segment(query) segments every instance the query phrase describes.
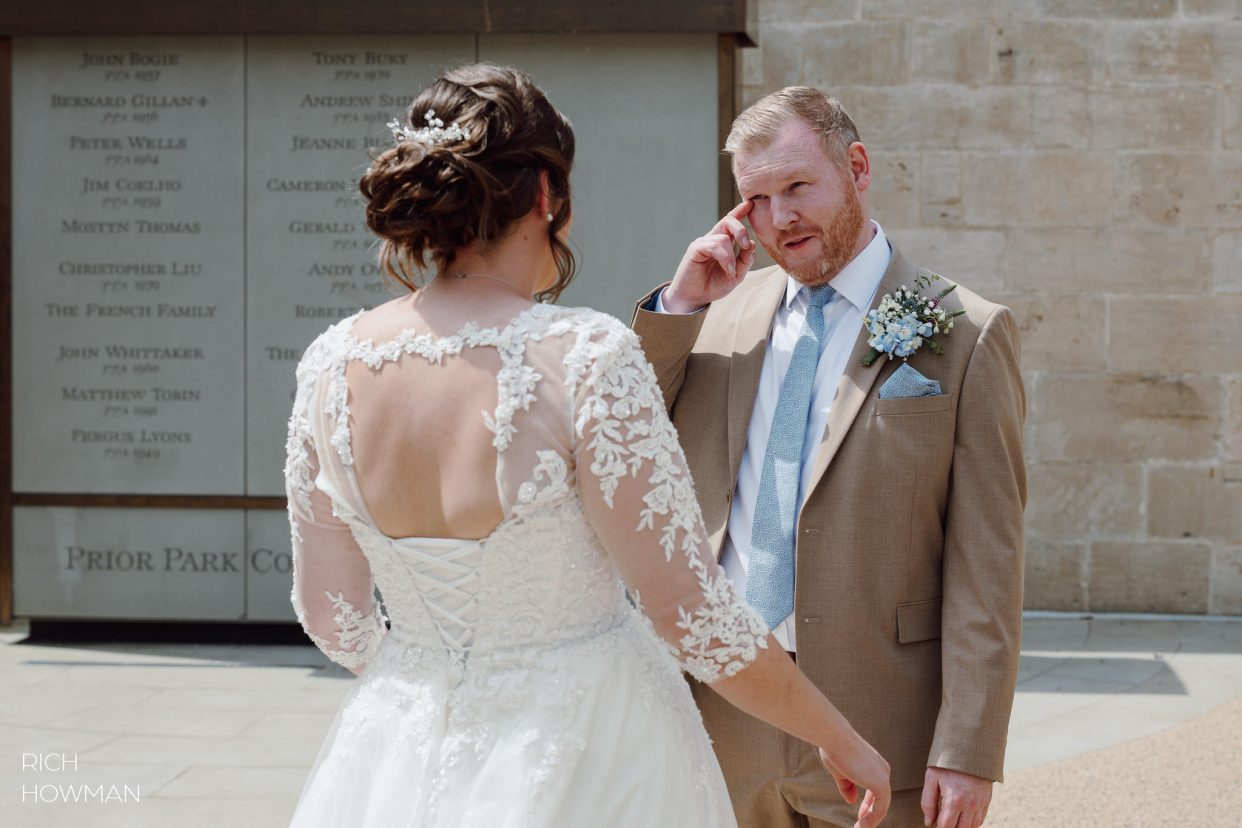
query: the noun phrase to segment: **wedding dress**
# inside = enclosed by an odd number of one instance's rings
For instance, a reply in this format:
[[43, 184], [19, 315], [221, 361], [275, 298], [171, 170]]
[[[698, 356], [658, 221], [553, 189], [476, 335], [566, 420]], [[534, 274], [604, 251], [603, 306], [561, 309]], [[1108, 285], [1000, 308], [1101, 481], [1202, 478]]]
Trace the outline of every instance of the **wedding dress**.
[[[654, 375], [633, 333], [613, 318], [591, 310], [538, 304], [498, 328], [469, 325], [450, 337], [404, 331], [388, 341], [361, 340], [350, 333], [358, 314], [333, 325], [310, 345], [299, 364], [285, 468], [294, 554], [292, 604], [310, 639], [333, 661], [361, 672], [330, 725], [296, 807], [293, 826], [435, 826], [439, 828], [527, 826], [735, 826], [722, 774], [681, 669], [708, 683], [739, 672], [765, 647], [768, 629], [711, 559], [692, 482]], [[384, 535], [368, 513], [353, 466], [346, 364], [360, 359], [373, 369], [408, 358], [444, 365], [470, 349], [495, 349], [497, 408], [482, 413], [497, 453], [496, 484], [505, 518], [479, 541]]]

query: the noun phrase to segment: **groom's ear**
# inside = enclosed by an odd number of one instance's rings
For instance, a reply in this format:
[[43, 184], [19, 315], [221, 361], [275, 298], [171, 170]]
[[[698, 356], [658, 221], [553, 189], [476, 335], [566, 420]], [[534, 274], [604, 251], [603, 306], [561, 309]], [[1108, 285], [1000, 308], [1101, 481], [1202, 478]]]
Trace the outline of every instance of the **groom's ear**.
[[871, 177], [869, 158], [865, 145], [856, 141], [851, 144], [847, 150], [847, 159], [850, 175], [858, 192], [863, 193], [869, 188]]

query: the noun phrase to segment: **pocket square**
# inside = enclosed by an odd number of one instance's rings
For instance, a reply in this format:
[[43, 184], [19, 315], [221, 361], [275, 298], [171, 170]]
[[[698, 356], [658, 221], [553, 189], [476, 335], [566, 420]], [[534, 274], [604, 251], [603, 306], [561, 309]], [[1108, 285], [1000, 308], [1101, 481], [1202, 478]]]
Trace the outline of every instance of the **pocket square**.
[[907, 398], [940, 395], [942, 392], [938, 381], [927, 378], [907, 363], [903, 363], [882, 386], [879, 392], [879, 399]]

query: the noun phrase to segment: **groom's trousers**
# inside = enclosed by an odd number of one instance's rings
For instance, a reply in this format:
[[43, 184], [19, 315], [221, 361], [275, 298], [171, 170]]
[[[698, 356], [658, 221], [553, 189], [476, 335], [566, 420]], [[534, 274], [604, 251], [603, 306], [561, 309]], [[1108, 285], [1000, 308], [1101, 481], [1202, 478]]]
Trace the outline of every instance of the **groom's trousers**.
[[[734, 707], [706, 685], [691, 679], [692, 690], [722, 769], [740, 828], [851, 828], [856, 821], [859, 802], [846, 803], [821, 763], [816, 748]], [[887, 828], [923, 828], [923, 817], [920, 805], [921, 788], [893, 791], [892, 803], [883, 824]]]

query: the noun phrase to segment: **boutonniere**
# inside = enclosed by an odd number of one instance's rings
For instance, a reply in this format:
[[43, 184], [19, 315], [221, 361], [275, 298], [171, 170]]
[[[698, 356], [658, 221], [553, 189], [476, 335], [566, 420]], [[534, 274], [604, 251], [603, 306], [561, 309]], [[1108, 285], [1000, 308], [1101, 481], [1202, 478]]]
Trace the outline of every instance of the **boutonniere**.
[[[966, 310], [946, 311], [941, 307], [942, 300], [957, 288], [956, 283], [951, 285], [931, 298], [903, 285], [895, 292], [882, 297], [878, 307], [870, 311], [864, 321], [864, 325], [870, 336], [867, 343], [871, 349], [863, 358], [862, 366], [871, 366], [882, 354], [906, 360], [925, 344], [935, 354], [943, 354], [943, 345], [931, 337], [942, 333], [947, 334], [953, 327], [953, 319]], [[923, 290], [942, 277], [935, 273], [918, 277], [915, 284], [919, 290]]]

